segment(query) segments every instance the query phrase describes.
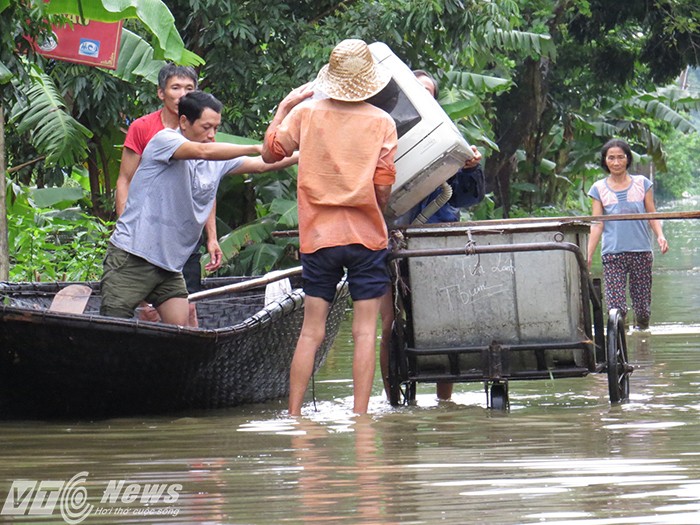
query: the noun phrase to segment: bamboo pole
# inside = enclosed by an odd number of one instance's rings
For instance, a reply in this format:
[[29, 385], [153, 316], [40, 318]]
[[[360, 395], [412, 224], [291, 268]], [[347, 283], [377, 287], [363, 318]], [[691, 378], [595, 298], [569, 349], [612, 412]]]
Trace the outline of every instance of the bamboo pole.
[[[447, 225], [472, 226], [513, 225], [524, 224], [557, 223], [589, 223], [626, 220], [667, 220], [700, 219], [700, 210], [693, 211], [673, 212], [661, 212], [634, 214], [596, 215], [569, 216], [549, 217], [533, 217], [476, 221], [467, 221], [456, 223], [442, 223], [438, 225], [420, 225], [421, 228], [432, 227], [443, 227]], [[298, 230], [286, 230], [271, 233], [275, 237], [294, 237], [298, 236]], [[411, 228], [415, 226], [406, 226], [399, 229]]]
[[479, 221], [467, 221], [458, 223], [461, 225], [478, 225], [511, 224], [545, 223], [549, 222], [562, 223], [588, 223], [627, 220], [667, 220], [700, 219], [700, 210], [694, 211], [672, 212], [662, 212], [631, 214], [597, 215], [577, 216], [545, 217], [534, 217]]
[[302, 270], [301, 266], [290, 268], [291, 269], [270, 272], [262, 277], [255, 278], [242, 282], [193, 293], [188, 296], [188, 301], [194, 301], [225, 293], [238, 292], [245, 291], [259, 286], [266, 285], [272, 282], [278, 281], [289, 277], [301, 274]]

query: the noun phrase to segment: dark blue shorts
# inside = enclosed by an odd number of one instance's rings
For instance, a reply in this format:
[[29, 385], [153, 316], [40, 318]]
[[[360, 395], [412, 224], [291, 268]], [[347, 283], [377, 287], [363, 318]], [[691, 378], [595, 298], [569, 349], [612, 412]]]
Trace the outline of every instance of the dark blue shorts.
[[386, 293], [391, 282], [386, 264], [387, 250], [373, 251], [359, 244], [352, 245], [323, 248], [311, 254], [301, 254], [303, 286], [304, 291], [307, 295], [321, 298], [331, 303], [335, 295], [337, 285], [344, 275], [344, 269], [347, 268], [350, 294], [353, 300], [366, 300], [380, 297]]
[[198, 246], [193, 253], [189, 257], [183, 267], [182, 272], [187, 288], [188, 293], [194, 293], [202, 290], [201, 267], [201, 254]]

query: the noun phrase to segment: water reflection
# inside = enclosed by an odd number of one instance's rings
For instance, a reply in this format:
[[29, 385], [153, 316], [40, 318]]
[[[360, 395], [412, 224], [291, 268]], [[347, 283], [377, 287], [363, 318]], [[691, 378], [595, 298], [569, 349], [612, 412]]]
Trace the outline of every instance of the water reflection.
[[[297, 430], [291, 435], [291, 445], [296, 454], [300, 469], [297, 485], [302, 512], [299, 518], [303, 523], [340, 523], [351, 512], [359, 523], [389, 524], [394, 522], [386, 512], [384, 504], [388, 496], [381, 489], [387, 486], [387, 470], [377, 442], [377, 436], [373, 421], [367, 415], [354, 420], [342, 436], [319, 423], [309, 419], [302, 419], [297, 422]], [[336, 442], [339, 438], [346, 442], [341, 458], [337, 456], [339, 450]]]
[[[0, 421], [0, 506], [6, 502], [13, 480], [68, 480], [81, 471], [88, 471], [86, 486], [89, 503], [112, 514], [91, 514], [83, 524], [141, 523], [268, 524], [272, 523], [433, 524], [526, 524], [537, 523], [577, 525], [700, 523], [700, 453], [696, 445], [700, 431], [700, 265], [700, 221], [668, 222], [663, 226], [673, 249], [655, 262], [653, 316], [651, 330], [628, 332], [630, 361], [634, 366], [629, 404], [610, 406], [606, 376], [593, 374], [580, 378], [519, 382], [510, 387], [511, 412], [487, 411], [482, 384], [457, 385], [452, 402], [437, 402], [433, 385], [420, 386], [416, 405], [395, 410], [384, 400], [378, 377], [370, 405], [371, 415], [358, 418], [352, 416], [351, 345], [349, 321], [342, 329], [338, 343], [315, 380], [315, 407], [310, 397], [301, 418], [287, 418], [285, 400], [224, 411], [159, 418], [63, 423]], [[122, 480], [129, 484], [178, 484], [183, 487], [176, 502], [101, 502], [107, 483]], [[50, 516], [0, 515], [1, 523], [64, 523], [58, 510]]]

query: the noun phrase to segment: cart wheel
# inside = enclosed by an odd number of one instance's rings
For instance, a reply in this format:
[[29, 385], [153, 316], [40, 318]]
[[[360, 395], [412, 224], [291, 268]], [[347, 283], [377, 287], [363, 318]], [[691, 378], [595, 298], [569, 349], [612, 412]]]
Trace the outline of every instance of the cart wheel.
[[407, 403], [407, 397], [402, 394], [402, 385], [407, 374], [404, 330], [402, 321], [395, 320], [393, 324], [389, 352], [389, 368], [388, 372], [389, 390], [389, 401], [392, 406], [396, 406]]
[[617, 403], [625, 401], [629, 399], [629, 379], [630, 369], [628, 364], [625, 331], [624, 318], [617, 309], [612, 309], [609, 313], [607, 332], [607, 366], [609, 393], [611, 403]]
[[489, 408], [496, 410], [506, 410], [509, 405], [507, 383], [499, 382], [493, 382], [490, 387], [490, 399]]

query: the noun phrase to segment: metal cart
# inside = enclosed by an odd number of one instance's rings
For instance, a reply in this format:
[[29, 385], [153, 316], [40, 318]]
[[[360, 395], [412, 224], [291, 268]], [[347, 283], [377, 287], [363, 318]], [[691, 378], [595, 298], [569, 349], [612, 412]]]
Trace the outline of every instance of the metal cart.
[[490, 222], [458, 223], [420, 226], [392, 232], [394, 247], [391, 254], [395, 313], [389, 356], [388, 377], [390, 400], [393, 405], [405, 404], [415, 400], [417, 382], [484, 382], [489, 408], [502, 409], [509, 407], [508, 386], [510, 381], [587, 376], [590, 372], [608, 374], [609, 398], [613, 404], [628, 399], [631, 367], [628, 363], [624, 319], [616, 309], [608, 312], [607, 337], [603, 330], [604, 318], [600, 294], [600, 281], [590, 279], [585, 256], [589, 225], [582, 223], [544, 221], [540, 223]]

